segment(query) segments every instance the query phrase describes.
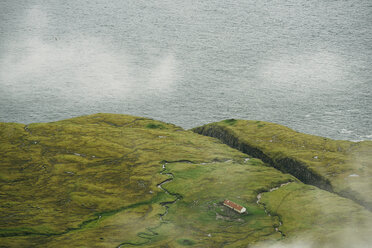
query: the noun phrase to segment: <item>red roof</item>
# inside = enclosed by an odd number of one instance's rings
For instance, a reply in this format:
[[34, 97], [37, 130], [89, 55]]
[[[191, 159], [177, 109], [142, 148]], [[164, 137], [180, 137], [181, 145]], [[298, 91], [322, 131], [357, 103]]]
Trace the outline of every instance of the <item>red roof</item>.
[[240, 211], [244, 208], [243, 207], [231, 201], [227, 200], [226, 201], [225, 199], [224, 204], [238, 211]]

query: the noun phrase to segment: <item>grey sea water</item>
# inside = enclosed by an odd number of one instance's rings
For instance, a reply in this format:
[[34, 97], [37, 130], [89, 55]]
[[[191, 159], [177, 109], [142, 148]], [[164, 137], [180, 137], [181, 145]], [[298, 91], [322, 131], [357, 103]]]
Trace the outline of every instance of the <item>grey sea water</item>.
[[25, 123], [54, 121], [97, 112], [122, 113], [149, 117], [169, 122], [188, 128], [227, 118], [254, 119], [280, 123], [299, 131], [338, 139], [359, 140], [372, 140], [372, 2], [368, 0], [272, 0], [265, 1], [241, 0], [232, 1], [192, 0], [102, 0], [46, 1], [0, 0], [0, 121]]

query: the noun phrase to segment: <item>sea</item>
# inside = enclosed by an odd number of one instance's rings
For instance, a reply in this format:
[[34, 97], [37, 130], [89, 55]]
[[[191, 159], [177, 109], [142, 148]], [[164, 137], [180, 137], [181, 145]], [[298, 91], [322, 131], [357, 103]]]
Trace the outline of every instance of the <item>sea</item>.
[[49, 122], [95, 113], [115, 113], [142, 116], [176, 124], [186, 129], [229, 118], [269, 121], [285, 125], [297, 131], [331, 138], [356, 141], [372, 139], [372, 0], [266, 0], [262, 1], [244, 0], [224, 1], [214, 0], [43, 0], [0, 0], [0, 122], [16, 122], [20, 123]]

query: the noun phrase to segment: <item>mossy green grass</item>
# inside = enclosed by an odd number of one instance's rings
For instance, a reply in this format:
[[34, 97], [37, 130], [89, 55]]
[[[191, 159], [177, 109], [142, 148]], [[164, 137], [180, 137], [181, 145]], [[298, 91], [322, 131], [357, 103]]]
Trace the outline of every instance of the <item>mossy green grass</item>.
[[353, 200], [371, 210], [372, 210], [372, 141], [368, 141], [354, 142], [342, 140], [336, 140], [297, 132], [287, 127], [269, 122], [255, 121], [237, 120], [232, 125], [229, 120], [209, 124], [193, 129], [195, 132], [218, 138], [231, 146], [265, 160], [277, 168], [300, 177], [304, 181], [336, 193]]
[[[303, 184], [293, 176], [282, 172], [262, 162], [228, 146], [216, 139], [196, 134], [171, 124], [134, 116], [107, 114], [96, 114], [56, 122], [25, 125], [13, 123], [0, 123], [0, 246], [5, 247], [226, 247], [245, 247], [264, 242], [285, 242], [304, 233], [312, 235], [325, 242], [338, 235], [345, 226], [357, 225], [365, 230], [371, 230], [363, 224], [371, 219], [371, 213], [352, 201], [310, 185]], [[239, 214], [221, 204], [226, 198], [247, 207], [247, 213]], [[242, 121], [230, 120], [221, 124], [233, 128]]]
[[[213, 139], [203, 138], [189, 131], [185, 131], [177, 126], [143, 118], [121, 115], [97, 114], [51, 123], [42, 123], [26, 125], [11, 123], [0, 123], [0, 192], [2, 200], [0, 206], [0, 236], [3, 243], [18, 244], [14, 240], [25, 240], [33, 245], [41, 244], [46, 240], [55, 240], [57, 236], [71, 235], [91, 228], [93, 223], [113, 215], [152, 204], [174, 199], [156, 186], [158, 183], [167, 179], [167, 175], [161, 175], [161, 161], [191, 160], [197, 162], [202, 162], [215, 160], [240, 159], [245, 155], [235, 150], [226, 147]], [[165, 210], [153, 207], [151, 211], [160, 214]], [[153, 124], [163, 128], [152, 128]], [[105, 232], [111, 232], [111, 228], [106, 228]], [[122, 220], [123, 224], [131, 221]], [[87, 245], [91, 241], [86, 238]], [[119, 238], [115, 243], [121, 243]], [[122, 240], [129, 239], [124, 236]], [[156, 222], [160, 222], [158, 216]], [[152, 223], [156, 226], [160, 223]], [[29, 235], [30, 239], [24, 238]]]
[[[187, 163], [173, 163], [166, 166], [168, 172], [174, 174], [174, 180], [164, 186], [169, 192], [176, 192], [182, 195], [182, 199], [170, 208], [166, 220], [175, 226], [171, 235], [183, 240], [183, 234], [188, 232], [188, 238], [195, 242], [194, 247], [243, 247], [264, 241], [281, 241], [294, 239], [301, 235], [310, 236], [322, 241], [319, 245], [324, 245], [346, 228], [359, 226], [366, 233], [372, 230], [368, 225], [372, 220], [371, 213], [352, 201], [310, 185], [303, 184], [291, 175], [282, 173], [252, 159], [244, 163], [231, 161], [220, 163], [197, 164]], [[247, 207], [247, 213], [239, 214], [226, 207], [222, 203], [226, 198]], [[170, 247], [177, 247], [177, 244], [170, 242]], [[258, 194], [262, 195], [258, 202]]]

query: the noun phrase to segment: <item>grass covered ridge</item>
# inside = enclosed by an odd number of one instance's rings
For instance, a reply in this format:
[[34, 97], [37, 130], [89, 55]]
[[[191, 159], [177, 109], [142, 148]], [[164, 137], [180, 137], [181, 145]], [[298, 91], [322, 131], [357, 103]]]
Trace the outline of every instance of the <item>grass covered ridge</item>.
[[361, 204], [369, 209], [372, 209], [372, 141], [353, 142], [340, 140], [333, 140], [322, 137], [300, 133], [286, 127], [277, 124], [259, 121], [252, 121], [238, 120], [232, 125], [226, 123], [226, 121], [217, 122], [193, 129], [194, 132], [218, 138], [229, 145], [254, 156], [263, 159], [277, 168], [287, 172], [290, 172], [307, 183], [311, 183], [349, 198]]
[[[302, 183], [297, 179], [222, 143], [216, 139], [199, 135], [171, 124], [134, 116], [107, 114], [97, 114], [49, 123], [38, 123], [27, 125], [12, 123], [0, 123], [0, 244], [4, 247], [150, 247], [244, 247], [262, 242], [284, 242], [305, 234], [313, 235], [323, 242], [337, 236], [344, 226], [358, 225], [369, 231], [368, 227], [361, 225], [371, 220], [371, 214], [356, 204], [339, 196]], [[221, 205], [224, 199], [229, 199], [246, 207], [249, 213], [241, 215]], [[222, 127], [237, 128], [242, 121], [232, 119], [221, 123]], [[266, 129], [266, 123], [255, 123], [258, 129]], [[286, 182], [292, 182], [280, 188], [275, 188]], [[259, 194], [261, 198], [257, 204]]]

